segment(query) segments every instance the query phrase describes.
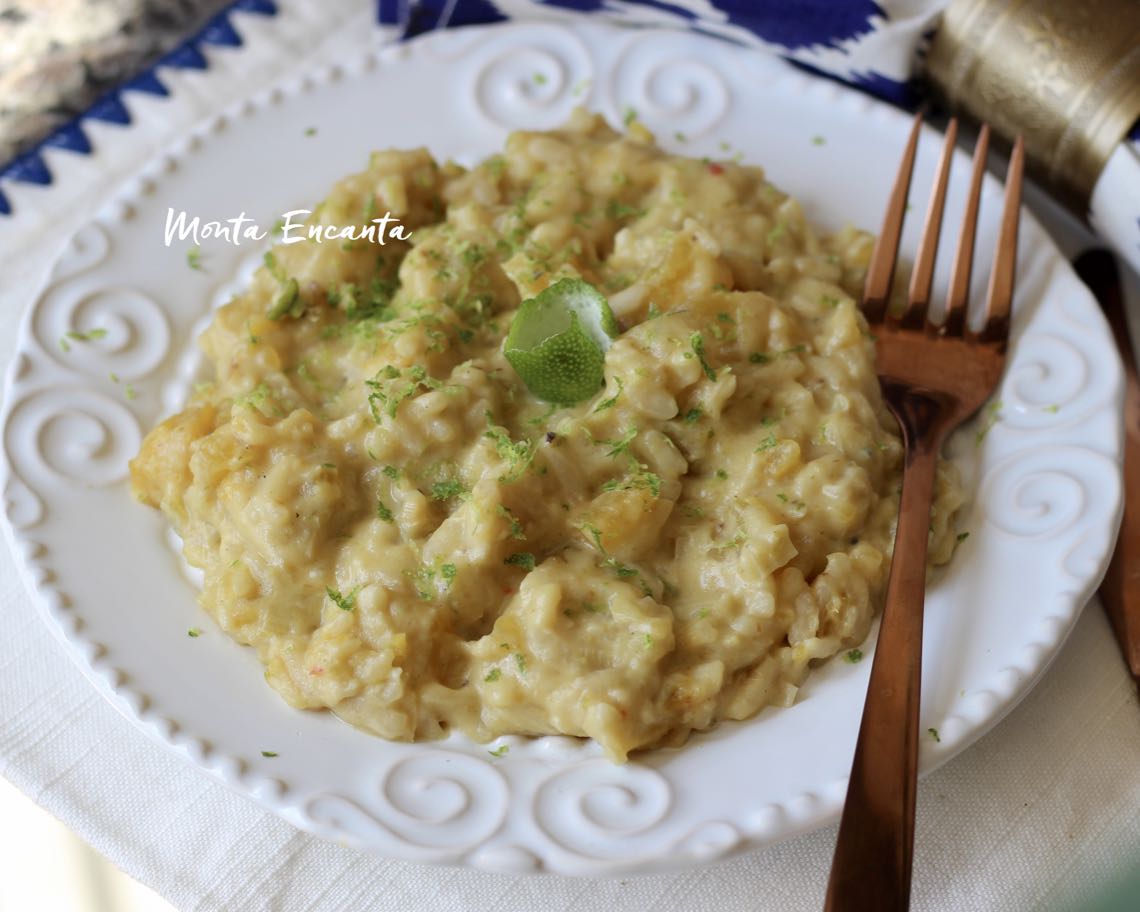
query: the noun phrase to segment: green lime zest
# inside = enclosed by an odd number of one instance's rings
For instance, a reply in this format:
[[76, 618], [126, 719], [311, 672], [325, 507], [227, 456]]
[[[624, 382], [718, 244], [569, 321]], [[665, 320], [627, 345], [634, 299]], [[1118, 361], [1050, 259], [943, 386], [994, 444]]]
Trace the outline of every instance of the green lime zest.
[[523, 301], [513, 320], [504, 345], [504, 354], [530, 392], [543, 401], [567, 405], [579, 402], [596, 395], [604, 380], [603, 370], [605, 353], [611, 342], [619, 333], [619, 327], [604, 295], [582, 279], [564, 278], [554, 283], [535, 297]]
[[272, 320], [279, 320], [286, 316], [298, 317], [304, 312], [304, 303], [299, 297], [299, 286], [297, 280], [289, 277], [281, 286], [273, 300], [267, 312], [267, 317]]
[[717, 377], [716, 373], [707, 360], [705, 353], [704, 342], [703, 337], [700, 332], [695, 332], [690, 338], [690, 342], [693, 352], [699, 360], [702, 369], [709, 380], [715, 382]]

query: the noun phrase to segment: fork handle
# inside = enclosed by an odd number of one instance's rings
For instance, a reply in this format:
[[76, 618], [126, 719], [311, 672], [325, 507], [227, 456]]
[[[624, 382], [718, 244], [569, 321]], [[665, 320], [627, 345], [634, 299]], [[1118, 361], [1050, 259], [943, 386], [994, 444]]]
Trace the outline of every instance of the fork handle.
[[896, 537], [885, 604], [827, 891], [824, 912], [902, 912], [909, 907], [913, 847], [921, 671], [922, 632], [928, 534], [938, 452], [943, 434], [943, 409], [937, 401], [921, 396], [892, 397], [884, 384], [887, 399], [902, 427], [906, 453]]

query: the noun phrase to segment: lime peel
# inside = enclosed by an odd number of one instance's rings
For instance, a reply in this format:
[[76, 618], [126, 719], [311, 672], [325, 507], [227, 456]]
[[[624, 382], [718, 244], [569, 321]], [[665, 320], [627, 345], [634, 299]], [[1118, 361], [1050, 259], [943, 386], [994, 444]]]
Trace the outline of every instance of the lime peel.
[[504, 345], [504, 354], [531, 393], [541, 400], [568, 406], [596, 395], [604, 380], [604, 354], [620, 330], [604, 295], [588, 283], [578, 278], [562, 278], [533, 298], [523, 301], [513, 320]]

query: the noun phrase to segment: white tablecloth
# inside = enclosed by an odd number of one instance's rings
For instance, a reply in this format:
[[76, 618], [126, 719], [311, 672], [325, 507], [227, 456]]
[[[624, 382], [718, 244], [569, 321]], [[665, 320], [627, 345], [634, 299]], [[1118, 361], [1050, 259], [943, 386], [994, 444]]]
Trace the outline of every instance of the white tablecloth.
[[[99, 697], [41, 621], [5, 545], [0, 556], [0, 773], [131, 874], [185, 910], [471, 910], [475, 912], [641, 909], [663, 912], [820, 909], [835, 835], [833, 827], [717, 865], [666, 875], [607, 880], [578, 880], [552, 876], [518, 878], [450, 868], [433, 868], [365, 856], [304, 834], [152, 743]], [[923, 781], [919, 791], [913, 909], [958, 912], [1071, 908], [1140, 859], [1140, 705], [1099, 605], [1089, 605], [1059, 657], [1027, 699], [978, 744]], [[139, 163], [223, 98], [254, 90], [305, 58], [325, 60], [347, 32], [375, 41], [368, 10], [352, 0], [329, 0], [317, 11], [289, 4], [275, 20], [239, 19], [247, 45], [240, 55], [218, 50], [208, 72], [179, 74], [173, 99], [140, 102], [139, 123], [128, 132], [107, 127], [100, 139], [117, 146], [113, 168], [94, 174], [67, 160], [57, 170], [58, 186], [14, 194], [18, 217], [0, 225], [0, 324], [10, 328], [0, 339], [0, 366], [7, 372], [14, 343], [12, 329], [63, 241]], [[1044, 213], [1064, 244], [1082, 241], [1070, 224]]]

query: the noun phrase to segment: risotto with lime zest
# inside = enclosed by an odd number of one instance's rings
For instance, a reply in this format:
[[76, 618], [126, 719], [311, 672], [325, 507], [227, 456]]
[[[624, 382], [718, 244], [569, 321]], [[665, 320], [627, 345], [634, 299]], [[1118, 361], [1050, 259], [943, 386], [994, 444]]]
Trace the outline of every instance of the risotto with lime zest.
[[[200, 603], [227, 634], [256, 650], [269, 684], [296, 708], [325, 708], [373, 735], [400, 740], [436, 739], [455, 729], [482, 743], [505, 733], [593, 737], [615, 761], [642, 747], [681, 743], [694, 731], [792, 702], [812, 663], [860, 645], [881, 599], [891, 554], [901, 472], [902, 444], [876, 384], [873, 343], [856, 305], [872, 238], [854, 229], [820, 235], [759, 167], [667, 155], [639, 123], [622, 135], [581, 110], [562, 130], [512, 133], [503, 152], [470, 169], [435, 162], [426, 150], [376, 152], [364, 171], [341, 180], [310, 218], [314, 224], [363, 225], [387, 210], [411, 232], [410, 241], [306, 241], [274, 247], [247, 290], [220, 309], [200, 342], [215, 372], [181, 411], [150, 432], [131, 468], [135, 496], [162, 509], [184, 542], [185, 558], [204, 573]], [[932, 564], [950, 559], [963, 492], [952, 464], [940, 465], [930, 535]]]

